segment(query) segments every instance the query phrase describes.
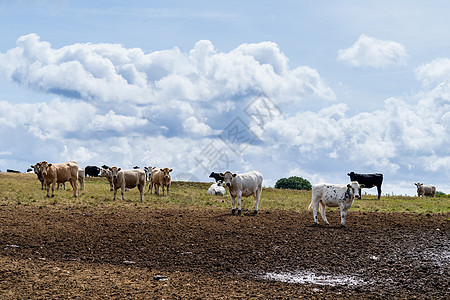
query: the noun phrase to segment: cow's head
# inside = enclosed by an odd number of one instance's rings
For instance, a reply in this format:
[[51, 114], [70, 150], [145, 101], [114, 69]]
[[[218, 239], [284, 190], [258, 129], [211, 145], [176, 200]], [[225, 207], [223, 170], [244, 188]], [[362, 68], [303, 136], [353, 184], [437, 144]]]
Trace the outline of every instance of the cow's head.
[[170, 178], [170, 172], [174, 171], [172, 170], [174, 169], [165, 168], [163, 169], [161, 169], [161, 173], [162, 171], [164, 175], [163, 176], [164, 180], [169, 180]]
[[39, 173], [42, 173], [41, 168], [41, 163], [39, 162], [34, 165], [31, 165], [31, 167], [34, 171], [35, 174], [39, 175]]
[[112, 167], [110, 167], [109, 169], [111, 172], [111, 176], [112, 174], [113, 179], [116, 179], [119, 171], [122, 169], [114, 166]]
[[423, 183], [421, 183], [419, 182], [414, 184], [417, 186], [417, 190], [419, 191], [423, 190]]
[[47, 175], [48, 171], [48, 170], [52, 165], [52, 164], [45, 161], [42, 161], [40, 164], [40, 169], [42, 173], [43, 176]]
[[349, 176], [354, 176], [355, 174], [353, 171], [347, 174]]
[[360, 197], [360, 192], [361, 188], [364, 188], [364, 184], [360, 184], [356, 181], [352, 181], [351, 183], [347, 185], [346, 197], [349, 196], [349, 198], [353, 198], [359, 199]]
[[221, 173], [219, 174], [223, 179], [223, 183], [225, 183], [227, 187], [231, 186], [231, 181], [232, 183], [233, 178], [237, 176], [237, 174], [233, 173], [229, 172], [231, 171], [226, 171], [225, 173]]

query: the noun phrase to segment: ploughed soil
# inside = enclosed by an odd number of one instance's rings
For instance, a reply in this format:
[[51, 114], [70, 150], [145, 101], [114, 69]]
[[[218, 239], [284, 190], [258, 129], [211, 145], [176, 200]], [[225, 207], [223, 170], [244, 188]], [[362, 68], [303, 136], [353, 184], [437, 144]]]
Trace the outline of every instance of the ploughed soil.
[[450, 214], [363, 213], [350, 210], [347, 217], [347, 229], [341, 228], [338, 211], [328, 211], [329, 226], [312, 226], [312, 211], [261, 211], [256, 215], [231, 216], [228, 210], [210, 210], [123, 208], [76, 208], [0, 206], [0, 299], [30, 298], [67, 299], [135, 298], [158, 299], [286, 299], [309, 298], [346, 299], [378, 298], [383, 299], [450, 299]]

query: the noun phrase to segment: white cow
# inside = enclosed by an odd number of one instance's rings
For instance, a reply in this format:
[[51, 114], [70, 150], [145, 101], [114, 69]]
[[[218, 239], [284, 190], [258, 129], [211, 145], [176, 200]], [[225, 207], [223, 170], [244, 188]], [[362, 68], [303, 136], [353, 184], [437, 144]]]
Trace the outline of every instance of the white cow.
[[144, 189], [146, 181], [146, 176], [145, 171], [141, 169], [121, 170], [121, 168], [115, 167], [108, 168], [111, 172], [113, 180], [114, 196], [113, 200], [116, 200], [116, 194], [118, 189], [121, 188], [122, 200], [124, 200], [124, 192], [126, 188], [132, 188], [137, 187], [140, 193], [140, 201], [143, 202]]
[[102, 167], [101, 172], [101, 177], [106, 177], [110, 185], [110, 191], [113, 191], [114, 189], [113, 184], [113, 180], [111, 171], [109, 169], [105, 168]]
[[322, 218], [327, 225], [329, 224], [326, 217], [325, 210], [325, 206], [334, 207], [340, 207], [341, 225], [345, 227], [345, 217], [355, 198], [359, 198], [360, 189], [365, 185], [360, 185], [357, 181], [353, 181], [349, 184], [331, 184], [321, 183], [315, 184], [312, 188], [312, 199], [309, 208], [313, 207], [314, 224], [318, 224], [317, 212], [320, 211]]
[[435, 197], [436, 189], [436, 187], [432, 185], [425, 185], [422, 183], [416, 183], [414, 184], [418, 187], [417, 188], [418, 197], [422, 196], [428, 196]]
[[207, 193], [209, 195], [216, 195], [223, 196], [226, 194], [226, 190], [225, 189], [221, 184], [220, 182], [218, 183], [214, 183], [208, 188]]
[[220, 173], [220, 176], [223, 177], [223, 181], [228, 189], [232, 200], [232, 215], [236, 214], [235, 213], [235, 200], [237, 196], [238, 208], [238, 215], [241, 215], [241, 200], [242, 196], [248, 197], [253, 195], [255, 200], [255, 206], [254, 213], [256, 214], [258, 210], [262, 188], [263, 177], [261, 173], [257, 171], [251, 171], [246, 173], [240, 174], [236, 174], [229, 171], [224, 172], [226, 173]]

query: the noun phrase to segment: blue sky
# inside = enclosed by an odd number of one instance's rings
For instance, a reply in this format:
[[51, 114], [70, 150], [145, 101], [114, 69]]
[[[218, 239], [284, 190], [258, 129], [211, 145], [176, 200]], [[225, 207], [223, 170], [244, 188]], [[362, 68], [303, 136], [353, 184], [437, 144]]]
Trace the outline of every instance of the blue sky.
[[231, 170], [236, 172], [257, 169], [263, 173], [266, 186], [273, 186], [277, 179], [293, 175], [304, 177], [311, 181], [346, 182], [350, 171], [363, 173], [380, 172], [385, 175], [383, 192], [414, 195], [414, 182], [436, 185], [438, 190], [450, 193], [450, 102], [449, 5], [447, 1], [192, 1], [0, 1], [0, 135], [5, 142], [0, 149], [0, 170], [13, 169], [26, 170], [30, 164], [43, 160], [58, 162], [75, 159], [81, 166], [110, 164], [125, 168], [148, 165], [173, 168], [175, 177], [182, 178], [189, 174], [201, 181], [209, 181], [207, 172]]

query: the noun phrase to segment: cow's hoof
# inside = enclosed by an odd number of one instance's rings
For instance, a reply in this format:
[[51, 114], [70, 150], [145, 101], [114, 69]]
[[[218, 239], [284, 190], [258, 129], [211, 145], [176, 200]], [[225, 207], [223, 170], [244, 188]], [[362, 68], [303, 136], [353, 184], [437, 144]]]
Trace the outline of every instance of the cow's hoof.
[[257, 210], [254, 210], [253, 214], [255, 215], [259, 212]]
[[54, 196], [55, 195], [50, 196], [53, 198]]
[[235, 215], [235, 209], [232, 209], [231, 214], [234, 215]]
[[241, 216], [242, 212], [243, 211], [239, 210], [238, 211], [237, 215], [240, 216]]

